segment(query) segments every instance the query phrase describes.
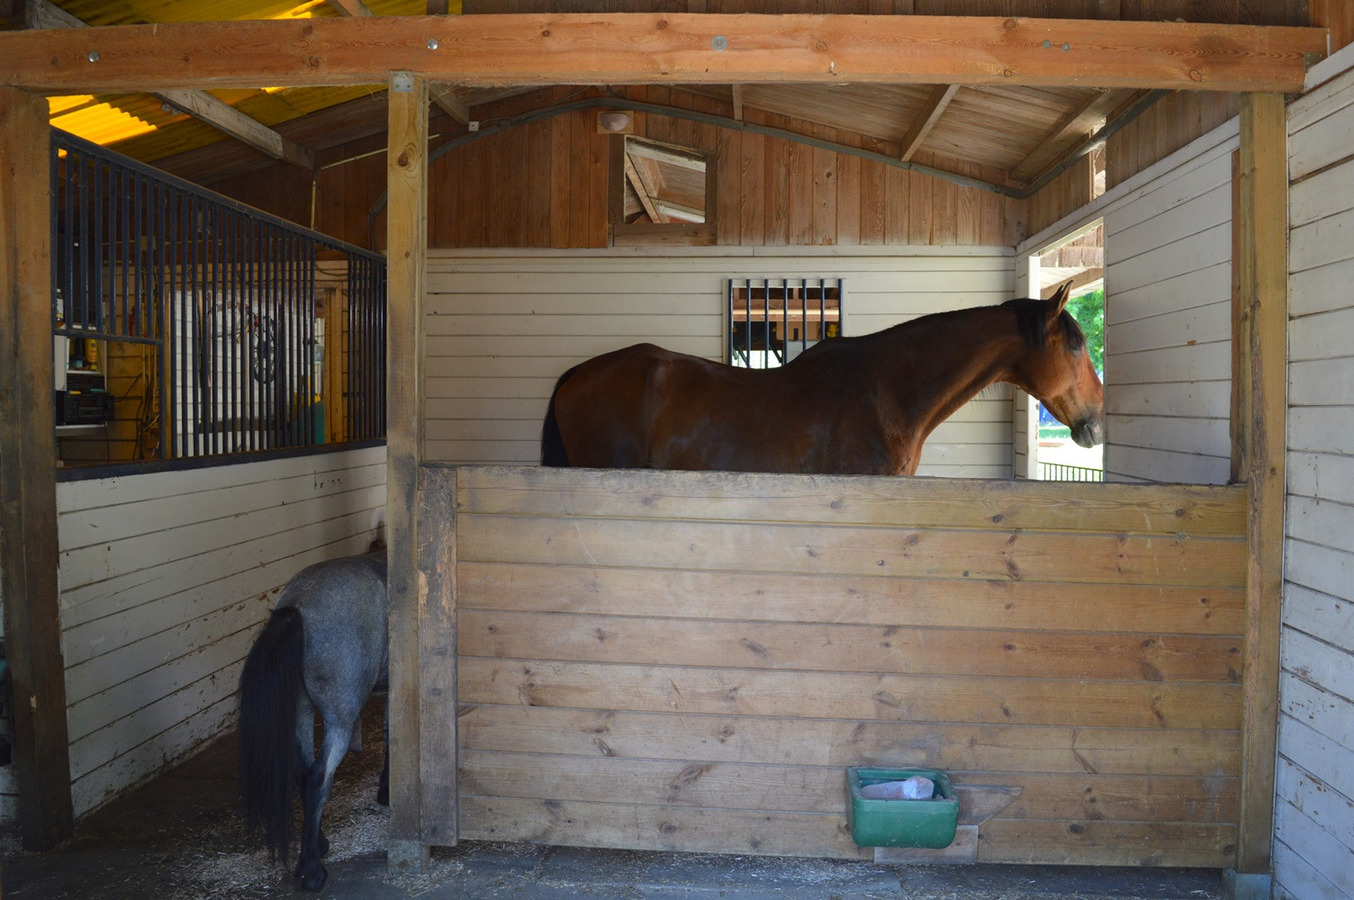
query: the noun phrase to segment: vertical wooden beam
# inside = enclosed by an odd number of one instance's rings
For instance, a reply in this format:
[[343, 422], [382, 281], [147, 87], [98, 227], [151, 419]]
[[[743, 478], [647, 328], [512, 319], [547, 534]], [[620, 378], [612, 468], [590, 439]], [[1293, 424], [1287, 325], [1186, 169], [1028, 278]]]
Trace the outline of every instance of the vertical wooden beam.
[[1287, 137], [1284, 98], [1278, 93], [1254, 93], [1244, 96], [1241, 114], [1240, 207], [1237, 211], [1243, 236], [1239, 248], [1244, 257], [1239, 271], [1248, 351], [1245, 370], [1248, 400], [1245, 410], [1246, 475], [1250, 497], [1243, 694], [1242, 774], [1236, 872], [1268, 874], [1270, 866], [1275, 780], [1285, 492], [1287, 285]]
[[71, 834], [73, 826], [64, 671], [59, 617], [58, 550], [55, 480], [56, 462], [50, 267], [50, 179], [48, 105], [44, 98], [0, 86], [0, 569], [6, 651], [10, 676], [21, 832], [25, 848], [46, 851]]
[[420, 595], [421, 771], [422, 843], [434, 846], [454, 846], [457, 842], [458, 801], [456, 609], [456, 515], [457, 469], [420, 467], [419, 478], [418, 533], [419, 537], [418, 572]]
[[388, 96], [387, 315], [387, 518], [389, 621], [389, 700], [390, 710], [391, 816], [388, 843], [388, 863], [395, 868], [422, 867], [428, 859], [428, 847], [422, 836], [422, 776], [420, 762], [420, 594], [417, 576], [417, 479], [423, 444], [423, 363], [421, 333], [427, 226], [428, 89], [425, 80], [394, 72]]

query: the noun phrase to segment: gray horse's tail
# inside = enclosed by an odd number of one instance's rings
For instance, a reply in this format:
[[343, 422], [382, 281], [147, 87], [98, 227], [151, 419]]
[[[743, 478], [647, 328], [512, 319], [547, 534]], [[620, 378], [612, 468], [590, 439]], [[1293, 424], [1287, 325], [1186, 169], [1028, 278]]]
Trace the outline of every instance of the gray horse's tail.
[[541, 465], [552, 467], [569, 467], [569, 460], [558, 424], [556, 413], [556, 396], [561, 385], [574, 374], [579, 366], [574, 366], [562, 374], [557, 381], [550, 398], [542, 430], [541, 447]]
[[273, 610], [268, 622], [247, 656], [240, 680], [240, 693], [238, 782], [247, 832], [253, 834], [261, 827], [269, 853], [285, 863], [294, 832], [293, 809], [296, 786], [295, 769], [298, 760], [297, 729], [298, 696], [302, 686], [303, 625], [300, 611], [289, 606]]

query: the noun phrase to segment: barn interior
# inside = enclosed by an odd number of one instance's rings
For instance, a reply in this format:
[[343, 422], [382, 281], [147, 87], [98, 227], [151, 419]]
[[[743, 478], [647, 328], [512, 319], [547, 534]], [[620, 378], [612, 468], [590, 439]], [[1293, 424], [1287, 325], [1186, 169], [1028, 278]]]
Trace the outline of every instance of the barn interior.
[[[1011, 247], [1033, 252], [1040, 264], [1014, 281], [1033, 297], [1071, 279], [1079, 290], [1103, 284], [1106, 272], [1105, 230], [1098, 220], [1043, 247], [1050, 228], [1236, 120], [1246, 102], [1244, 91], [1120, 87], [1089, 71], [1056, 86], [906, 79], [893, 83], [615, 81], [589, 73], [572, 84], [428, 84], [426, 248], [434, 253], [429, 297], [456, 297], [460, 278], [516, 316], [504, 330], [520, 333], [537, 310], [513, 312], [505, 301], [519, 260], [631, 252], [650, 270], [626, 273], [629, 284], [659, 296], [641, 315], [658, 315], [673, 299], [658, 292], [687, 262], [679, 256], [687, 248], [714, 270], [722, 252], [774, 268], [800, 257], [826, 263], [845, 247], [857, 256], [843, 289], [824, 280], [732, 285], [725, 299], [730, 315], [775, 301], [784, 314], [757, 345], [754, 329], [728, 326], [734, 353], [793, 356], [792, 342], [824, 340], [852, 314], [859, 328], [883, 324], [886, 315], [861, 304], [810, 323], [793, 305], [834, 295], [846, 306], [866, 298], [872, 253], [920, 247], [1002, 275], [969, 276], [985, 303], [1007, 286]], [[50, 124], [96, 146], [340, 242], [323, 261], [332, 266], [391, 250], [387, 164], [392, 91], [384, 83], [138, 90], [50, 95]], [[180, 3], [26, 0], [0, 5], [0, 19], [13, 31], [219, 21], [520, 15], [613, 14], [763, 14], [1024, 17], [1072, 20], [1329, 28], [1331, 53], [1354, 37], [1354, 18], [1343, 4], [1313, 0], [1268, 4], [1163, 2], [872, 0], [760, 2], [532, 3], [515, 0]], [[76, 379], [97, 376], [114, 402], [96, 431], [58, 433], [54, 452], [66, 478], [95, 477], [102, 467], [160, 459], [171, 438], [147, 439], [147, 384], [169, 385], [174, 375], [153, 372], [136, 342], [110, 340], [80, 359]], [[429, 396], [420, 462], [518, 466], [532, 461], [536, 410], [512, 395], [436, 396]], [[1236, 858], [1239, 724], [1225, 720], [1219, 738], [1200, 727], [1190, 753], [1226, 759], [1224, 789], [1211, 782], [1207, 810], [1188, 826], [1142, 826], [1154, 839], [1146, 864], [1224, 867]], [[319, 444], [371, 443], [349, 406], [328, 402], [353, 390], [344, 379], [363, 366], [358, 355], [328, 354], [341, 361], [304, 390], [325, 413], [304, 422]], [[983, 478], [1031, 475], [1019, 451], [987, 449], [977, 459], [961, 455], [962, 431], [991, 426], [986, 412], [942, 435], [928, 474]], [[1185, 682], [1217, 681], [1229, 705], [1239, 692], [1223, 661], [1242, 629], [1236, 597], [1197, 643], [1210, 661], [1178, 677]], [[1212, 450], [1191, 454], [1170, 479], [1217, 486], [1235, 480], [1235, 460]], [[459, 300], [430, 300], [424, 327], [445, 347], [479, 313]], [[1076, 837], [1068, 862], [1114, 865], [1123, 861], [1091, 825], [1091, 838]], [[454, 383], [469, 352], [450, 349], [431, 363], [429, 383]], [[223, 711], [164, 757], [187, 758], [230, 720]], [[1159, 460], [1121, 457], [1108, 479], [1145, 480]], [[320, 312], [330, 335], [348, 315], [345, 291]], [[1236, 495], [1211, 508], [1237, 526]], [[92, 791], [76, 804], [87, 814], [106, 803]], [[1248, 869], [1268, 866], [1268, 849], [1253, 849]], [[1220, 529], [1193, 544], [1242, 540]], [[1268, 825], [1241, 839], [1268, 847]], [[466, 782], [473, 787], [491, 780], [487, 764]], [[1069, 53], [1071, 48], [1048, 42], [1046, 54]], [[1195, 844], [1173, 856], [1168, 844]], [[152, 777], [143, 766], [128, 781]]]

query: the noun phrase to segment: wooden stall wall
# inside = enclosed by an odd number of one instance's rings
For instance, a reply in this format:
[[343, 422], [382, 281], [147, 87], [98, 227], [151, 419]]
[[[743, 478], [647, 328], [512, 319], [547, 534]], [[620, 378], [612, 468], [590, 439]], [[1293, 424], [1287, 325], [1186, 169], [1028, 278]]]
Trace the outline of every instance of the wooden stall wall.
[[[1023, 203], [983, 190], [790, 141], [652, 114], [637, 114], [635, 134], [715, 153], [717, 179], [716, 244], [753, 246], [924, 244], [975, 246], [1013, 243], [1023, 231]], [[502, 247], [597, 248], [611, 246], [608, 218], [610, 135], [598, 133], [596, 108], [569, 112], [491, 134], [488, 129], [504, 118], [601, 93], [590, 89], [552, 87], [474, 109], [486, 136], [440, 156], [430, 164], [429, 245], [438, 248]], [[383, 134], [346, 143], [317, 155], [314, 192], [299, 189], [295, 168], [279, 164], [245, 178], [211, 182], [214, 190], [360, 246], [380, 248], [384, 237], [384, 214], [378, 211], [384, 190]], [[732, 116], [731, 104], [678, 88], [628, 88], [626, 95], [639, 102], [669, 104], [701, 113]], [[747, 121], [801, 132], [892, 156], [902, 151], [881, 141], [864, 141], [855, 135], [749, 109]], [[464, 129], [435, 110], [430, 124], [432, 152]], [[937, 162], [924, 152], [916, 162]]]
[[[691, 248], [669, 251], [643, 251], [480, 253], [430, 252], [424, 325], [427, 360], [426, 399], [426, 460], [458, 463], [532, 464], [538, 461], [540, 432], [548, 397], [560, 373], [586, 358], [641, 341], [652, 341], [676, 350], [715, 360], [725, 360], [726, 279], [733, 277], [843, 277], [843, 334], [865, 334], [926, 313], [1002, 302], [1012, 296], [1012, 260], [1006, 247], [812, 251], [808, 248], [791, 254]], [[943, 423], [923, 448], [921, 474], [1010, 477], [1012, 461], [1010, 390], [995, 389]]]
[[[715, 154], [716, 177], [715, 244], [759, 246], [926, 244], [975, 246], [1013, 243], [1021, 204], [985, 190], [960, 187], [948, 181], [785, 140], [651, 113], [635, 116], [635, 134]], [[610, 135], [598, 133], [596, 109], [571, 112], [509, 130], [447, 153], [430, 167], [430, 247], [515, 247], [596, 248], [610, 245], [607, 217]], [[729, 103], [680, 89], [652, 87], [626, 89], [628, 99], [726, 116], [733, 114]], [[794, 130], [820, 139], [864, 146], [858, 136], [749, 109], [748, 122]], [[594, 93], [554, 89], [504, 101], [486, 114], [488, 118], [521, 113], [569, 96], [576, 99]], [[865, 148], [888, 154], [892, 148], [880, 142]]]
[[302, 567], [322, 559], [365, 551], [379, 534], [385, 506], [385, 447], [373, 447], [235, 465], [67, 482], [58, 484], [61, 610], [67, 689], [73, 800], [76, 814], [83, 814], [190, 754], [233, 722], [240, 664], [283, 584]]
[[[978, 828], [976, 843], [957, 849], [983, 862], [1228, 866], [1236, 841], [1245, 494], [1237, 487], [1109, 485], [1095, 491], [1052, 483], [466, 467], [454, 470], [461, 838], [575, 845], [855, 858], [872, 855], [854, 846], [845, 817], [844, 768], [855, 764], [940, 767], [962, 785], [999, 785], [1020, 795]], [[426, 497], [433, 510], [453, 498]]]
[[1314, 80], [1331, 79], [1290, 106], [1289, 392], [1287, 532], [1281, 649], [1280, 715], [1274, 857], [1276, 898], [1354, 898], [1354, 586], [1354, 416], [1354, 299], [1349, 286], [1354, 280], [1354, 141], [1354, 54], [1347, 50], [1312, 72]]

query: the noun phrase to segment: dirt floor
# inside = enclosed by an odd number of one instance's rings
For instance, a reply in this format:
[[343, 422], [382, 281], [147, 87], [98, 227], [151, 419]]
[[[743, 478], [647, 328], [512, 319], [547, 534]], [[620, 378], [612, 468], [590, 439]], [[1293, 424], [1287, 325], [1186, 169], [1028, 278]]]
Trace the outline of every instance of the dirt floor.
[[[389, 811], [373, 802], [381, 763], [380, 710], [373, 703], [364, 719], [365, 753], [341, 764], [324, 819], [331, 845], [328, 884], [317, 896], [342, 900], [363, 898], [600, 898], [822, 898], [946, 900], [1210, 900], [1223, 897], [1220, 874], [1213, 870], [1162, 870], [1013, 866], [886, 866], [858, 862], [716, 855], [611, 851], [467, 842], [456, 848], [436, 848], [422, 873], [392, 873], [385, 864], [383, 847]], [[245, 839], [234, 801], [235, 748], [233, 734], [217, 741], [175, 770], [81, 820], [75, 837], [52, 854], [23, 854], [12, 835], [5, 840], [0, 868], [0, 894], [7, 900], [68, 900], [98, 896], [102, 900], [248, 900], [301, 895], [287, 870]]]

